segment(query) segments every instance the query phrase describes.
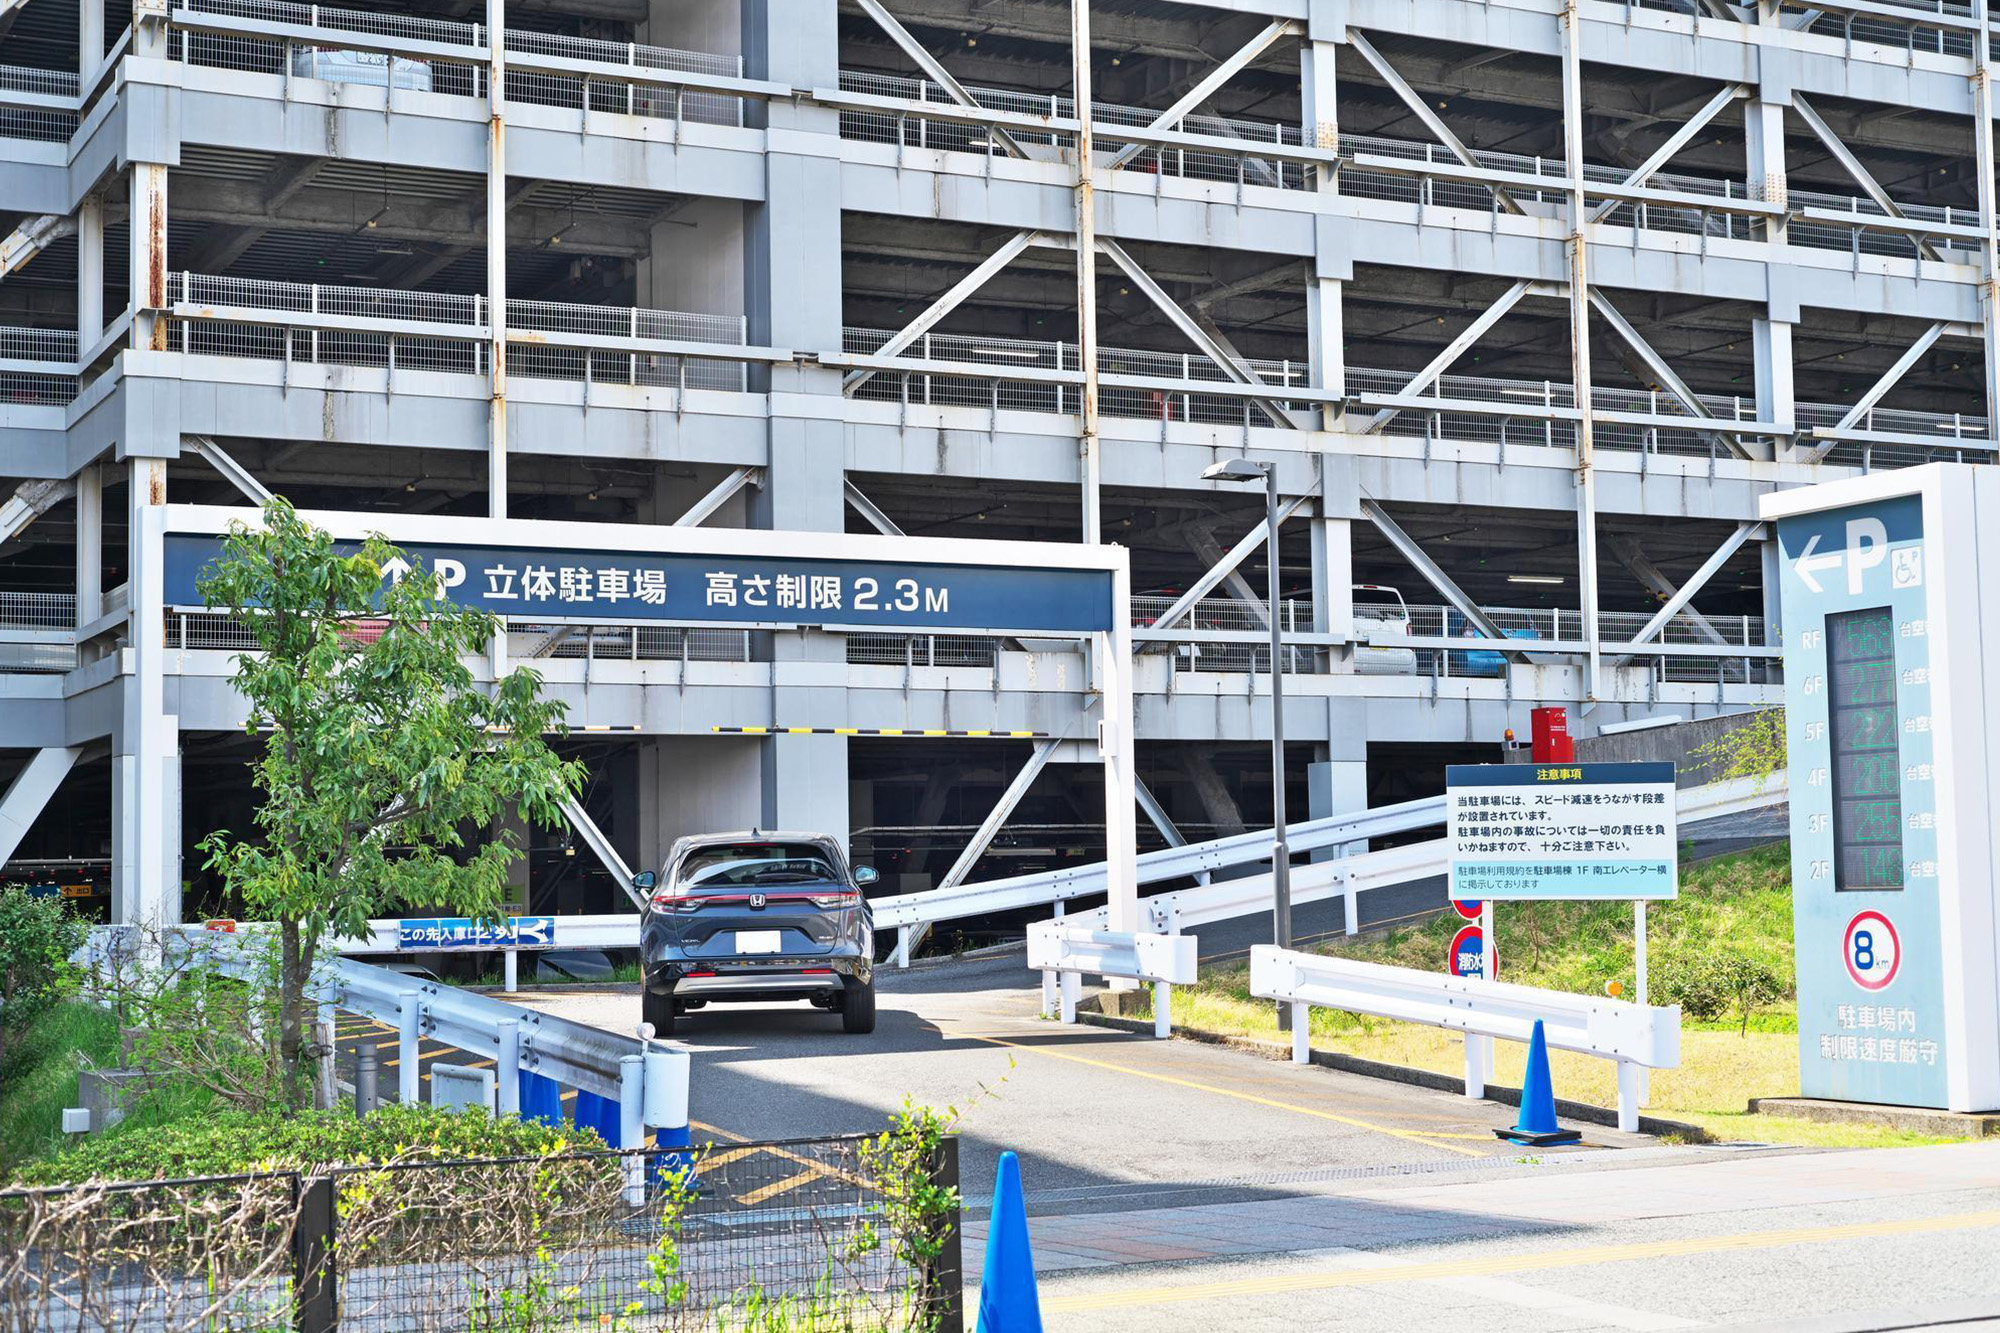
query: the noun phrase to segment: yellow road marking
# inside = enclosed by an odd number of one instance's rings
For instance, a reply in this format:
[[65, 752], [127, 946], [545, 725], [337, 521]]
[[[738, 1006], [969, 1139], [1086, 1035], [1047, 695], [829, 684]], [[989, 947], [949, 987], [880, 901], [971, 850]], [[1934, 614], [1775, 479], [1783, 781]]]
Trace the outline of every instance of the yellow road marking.
[[[852, 1173], [812, 1161], [779, 1147], [762, 1146], [743, 1150], [735, 1150], [716, 1156], [703, 1159], [702, 1166], [712, 1166], [764, 1152], [806, 1168], [804, 1175], [825, 1175], [865, 1189], [874, 1189], [874, 1183]], [[737, 1143], [750, 1142], [745, 1137], [706, 1123], [690, 1120], [690, 1128], [703, 1131]], [[799, 1179], [795, 1177], [791, 1187], [795, 1187]], [[745, 1201], [756, 1202], [746, 1194]]]
[[1100, 1311], [1136, 1305], [1169, 1304], [1473, 1276], [1506, 1276], [1518, 1273], [1732, 1251], [1759, 1251], [1779, 1247], [2000, 1226], [2000, 1209], [1933, 1217], [1632, 1243], [1420, 1263], [1386, 1269], [1344, 1269], [1172, 1287], [1058, 1297], [1043, 1301], [1045, 1312]]
[[788, 1192], [808, 1183], [827, 1173], [823, 1168], [813, 1167], [786, 1179], [744, 1193], [736, 1197], [741, 1203], [754, 1206], [780, 1194]]
[[1329, 1112], [1174, 1076], [1122, 1066], [1042, 1046], [1031, 1046], [997, 1037], [978, 1034], [963, 1034], [974, 1039], [1018, 1050], [1028, 1051], [1120, 1073], [1205, 1092], [1371, 1131], [1470, 1157], [1480, 1157], [1488, 1155], [1448, 1143], [1431, 1141], [1431, 1137], [1420, 1131], [1403, 1130]]

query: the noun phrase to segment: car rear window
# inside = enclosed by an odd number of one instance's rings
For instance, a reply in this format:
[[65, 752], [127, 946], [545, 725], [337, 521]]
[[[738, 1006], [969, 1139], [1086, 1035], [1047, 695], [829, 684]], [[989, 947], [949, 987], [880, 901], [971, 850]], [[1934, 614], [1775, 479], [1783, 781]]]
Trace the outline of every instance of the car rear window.
[[679, 887], [698, 891], [740, 888], [773, 884], [823, 882], [840, 878], [822, 849], [812, 844], [770, 843], [705, 846], [691, 851], [680, 866]]

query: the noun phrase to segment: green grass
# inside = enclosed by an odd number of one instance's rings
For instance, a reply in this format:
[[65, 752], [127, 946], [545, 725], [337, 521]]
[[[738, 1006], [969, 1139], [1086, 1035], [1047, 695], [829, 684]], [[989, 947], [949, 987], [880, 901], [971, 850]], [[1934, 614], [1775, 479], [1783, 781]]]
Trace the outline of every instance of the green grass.
[[[1696, 1125], [1717, 1137], [1820, 1146], [1899, 1146], [1943, 1141], [1875, 1126], [1822, 1125], [1746, 1113], [1748, 1098], [1796, 1094], [1798, 1077], [1789, 850], [1778, 846], [1683, 865], [1678, 899], [1648, 905], [1648, 969], [1657, 981], [1661, 964], [1681, 950], [1726, 950], [1759, 958], [1779, 976], [1787, 998], [1751, 1012], [1747, 1033], [1739, 1033], [1739, 1019], [1683, 1024], [1681, 1067], [1652, 1073], [1649, 1112]], [[1633, 912], [1630, 903], [1497, 903], [1496, 914], [1501, 979], [1573, 993], [1602, 994], [1615, 981], [1626, 999], [1635, 998]], [[1463, 1040], [1440, 1029], [1317, 1008], [1310, 1019], [1314, 1046], [1372, 1060], [1452, 1074], [1463, 1073]], [[1249, 995], [1247, 961], [1234, 957], [1206, 965], [1196, 987], [1175, 989], [1175, 1021], [1189, 1029], [1279, 1039], [1274, 1005]], [[1450, 912], [1443, 917], [1352, 938], [1337, 936], [1308, 945], [1315, 952], [1430, 971], [1442, 971], [1452, 936], [1465, 922]], [[1550, 1065], [1557, 1096], [1609, 1107], [1616, 1101], [1615, 1071], [1611, 1061], [1553, 1050]], [[1524, 1045], [1496, 1042], [1496, 1084], [1519, 1086], [1525, 1061]]]
[[[119, 1043], [116, 1020], [111, 1013], [95, 1005], [74, 1001], [54, 1007], [38, 1019], [15, 1048], [8, 1050], [6, 1076], [0, 1082], [0, 1179], [6, 1179], [30, 1163], [50, 1157], [77, 1140], [61, 1131], [62, 1109], [78, 1105], [78, 1076], [86, 1059], [100, 1067], [116, 1067]], [[209, 1091], [177, 1081], [164, 1084], [135, 1102], [110, 1136], [211, 1114], [219, 1100]]]

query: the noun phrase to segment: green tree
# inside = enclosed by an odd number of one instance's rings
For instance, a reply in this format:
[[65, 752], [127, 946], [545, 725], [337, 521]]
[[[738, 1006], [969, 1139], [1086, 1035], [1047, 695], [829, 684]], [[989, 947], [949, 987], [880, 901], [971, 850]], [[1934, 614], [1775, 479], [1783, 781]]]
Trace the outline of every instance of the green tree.
[[7, 1070], [7, 1052], [36, 1018], [73, 991], [77, 977], [68, 959], [85, 941], [85, 927], [60, 897], [31, 894], [24, 885], [0, 885], [0, 1074]]
[[[471, 845], [505, 811], [551, 825], [582, 780], [582, 765], [558, 758], [543, 736], [563, 733], [561, 704], [541, 698], [539, 675], [519, 668], [483, 689], [468, 665], [501, 629], [493, 616], [446, 601], [437, 579], [377, 534], [348, 551], [277, 498], [265, 504], [262, 525], [232, 524], [219, 559], [198, 582], [206, 605], [234, 610], [258, 648], [237, 658], [234, 685], [248, 705], [245, 731], [264, 742], [252, 776], [262, 798], [254, 839], [217, 830], [201, 843], [213, 867], [253, 912], [276, 923], [279, 940], [279, 1047], [289, 1108], [306, 1105], [310, 1062], [320, 1054], [304, 1038], [306, 994], [317, 955], [328, 935], [359, 935], [371, 917], [416, 905], [497, 921], [509, 864], [523, 855], [507, 832]], [[384, 583], [394, 561], [410, 572]]]
[[1715, 781], [1750, 778], [1760, 790], [1776, 775], [1785, 771], [1788, 758], [1784, 707], [1756, 710], [1729, 731], [1691, 751], [1690, 758], [1716, 765]]

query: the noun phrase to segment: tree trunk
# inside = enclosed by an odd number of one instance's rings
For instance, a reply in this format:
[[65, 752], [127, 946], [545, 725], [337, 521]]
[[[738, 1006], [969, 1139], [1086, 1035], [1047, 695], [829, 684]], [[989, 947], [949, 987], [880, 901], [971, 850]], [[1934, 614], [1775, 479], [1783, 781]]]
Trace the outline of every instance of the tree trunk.
[[285, 920], [280, 923], [281, 951], [279, 1015], [280, 1051], [283, 1073], [284, 1110], [288, 1115], [307, 1108], [309, 1103], [310, 1085], [303, 1057], [302, 1009], [306, 980], [300, 928], [295, 920]]

